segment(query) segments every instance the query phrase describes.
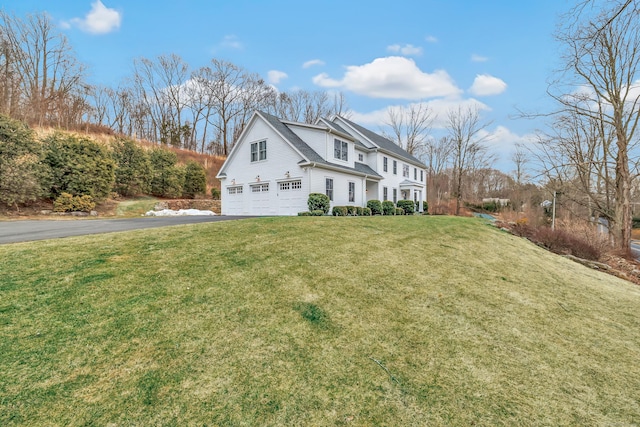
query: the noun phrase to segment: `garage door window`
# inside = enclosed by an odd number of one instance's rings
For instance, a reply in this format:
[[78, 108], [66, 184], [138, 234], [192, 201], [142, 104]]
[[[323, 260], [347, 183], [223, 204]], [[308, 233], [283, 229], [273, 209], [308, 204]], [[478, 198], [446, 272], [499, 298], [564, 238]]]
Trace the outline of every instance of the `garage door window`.
[[242, 194], [243, 192], [243, 187], [241, 186], [234, 186], [232, 187], [228, 187], [228, 194], [233, 195], [238, 194]]
[[298, 190], [302, 189], [301, 180], [296, 180], [294, 181], [280, 182], [279, 185], [279, 190], [282, 191]]
[[251, 185], [251, 191], [254, 193], [264, 192], [268, 192], [269, 190], [269, 186], [268, 182], [263, 184]]

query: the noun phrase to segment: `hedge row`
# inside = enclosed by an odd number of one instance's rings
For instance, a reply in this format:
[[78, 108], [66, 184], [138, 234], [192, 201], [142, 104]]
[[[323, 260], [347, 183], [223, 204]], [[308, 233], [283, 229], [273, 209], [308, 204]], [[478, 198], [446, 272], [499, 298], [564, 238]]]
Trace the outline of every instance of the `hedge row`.
[[[413, 215], [418, 209], [419, 204], [410, 200], [402, 200], [398, 201], [397, 206], [391, 201], [371, 200], [367, 202], [367, 207], [349, 206], [334, 206], [331, 211], [331, 215], [336, 216], [360, 216], [383, 215]], [[327, 196], [321, 193], [310, 193], [308, 200], [309, 211], [297, 213], [300, 216], [312, 216], [314, 211], [318, 215], [325, 215], [329, 213], [330, 200]], [[424, 202], [425, 213], [426, 211], [426, 202]]]
[[39, 141], [34, 132], [22, 122], [0, 115], [0, 203], [16, 206], [44, 198], [55, 200], [66, 194], [59, 202], [59, 209], [67, 209], [70, 202], [67, 195], [74, 197], [89, 196], [91, 201], [102, 201], [114, 192], [124, 196], [151, 194], [162, 197], [185, 197], [192, 198], [206, 190], [206, 172], [198, 162], [191, 162], [184, 166], [177, 165], [177, 157], [175, 153], [162, 148], [146, 150], [130, 140], [119, 139], [109, 145], [97, 143], [87, 138], [61, 133], [55, 133]]

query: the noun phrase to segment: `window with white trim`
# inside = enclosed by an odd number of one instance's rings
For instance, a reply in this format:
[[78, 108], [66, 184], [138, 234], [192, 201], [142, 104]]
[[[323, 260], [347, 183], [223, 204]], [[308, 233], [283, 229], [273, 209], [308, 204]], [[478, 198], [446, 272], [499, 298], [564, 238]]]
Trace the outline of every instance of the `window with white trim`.
[[294, 190], [298, 190], [302, 189], [302, 187], [301, 180], [291, 181], [291, 189]]
[[359, 162], [363, 162], [364, 160], [364, 155], [361, 153], [359, 153], [358, 156]]
[[257, 142], [251, 144], [251, 162], [266, 160], [267, 156], [266, 140], [261, 141]]
[[348, 188], [349, 202], [355, 202], [355, 183], [353, 182], [349, 182], [348, 184]]
[[326, 178], [326, 193], [325, 193], [329, 198], [330, 201], [333, 201], [333, 179], [329, 178]]
[[264, 192], [268, 192], [269, 190], [269, 183], [263, 183], [261, 184], [257, 184], [251, 185], [251, 191], [254, 193]]
[[395, 188], [393, 188], [393, 200], [394, 204], [397, 203], [397, 189]]
[[414, 167], [414, 180], [417, 180], [417, 168]]
[[231, 187], [227, 187], [228, 193], [229, 194], [242, 194], [243, 192], [243, 186], [233, 186]]
[[383, 170], [384, 172], [388, 172], [388, 159], [387, 157], [383, 157]]
[[286, 191], [290, 190], [291, 184], [290, 182], [280, 182], [279, 185], [279, 190], [282, 191]]
[[422, 169], [420, 172], [420, 182], [423, 182], [424, 178], [424, 172]]
[[348, 143], [337, 139], [334, 139], [334, 158], [338, 159], [339, 160], [348, 161]]
[[388, 199], [388, 189], [387, 187], [383, 187], [383, 201], [389, 200]]
[[397, 175], [397, 162], [395, 159], [393, 162], [393, 174], [396, 175]]
[[410, 169], [409, 165], [403, 164], [403, 177], [409, 178], [410, 173]]

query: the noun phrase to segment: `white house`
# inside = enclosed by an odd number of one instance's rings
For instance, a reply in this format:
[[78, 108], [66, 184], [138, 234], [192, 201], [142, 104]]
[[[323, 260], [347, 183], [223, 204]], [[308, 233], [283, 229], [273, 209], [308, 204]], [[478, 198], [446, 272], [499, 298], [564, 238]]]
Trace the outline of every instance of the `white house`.
[[314, 125], [281, 120], [272, 115], [258, 111], [253, 114], [217, 175], [221, 182], [222, 215], [295, 215], [299, 212], [308, 210], [307, 203], [309, 193], [323, 193], [329, 196], [332, 206], [366, 206], [368, 200], [396, 200], [406, 199], [420, 202], [420, 212], [426, 196], [426, 170], [424, 164], [391, 141], [338, 115], [331, 120], [321, 119]]

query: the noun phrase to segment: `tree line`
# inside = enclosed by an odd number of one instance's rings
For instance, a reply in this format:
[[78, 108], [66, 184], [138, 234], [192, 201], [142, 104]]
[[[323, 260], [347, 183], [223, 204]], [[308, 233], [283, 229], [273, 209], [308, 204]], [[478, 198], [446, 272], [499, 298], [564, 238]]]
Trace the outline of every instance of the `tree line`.
[[49, 125], [73, 130], [88, 125], [107, 127], [118, 134], [205, 153], [226, 155], [253, 111], [257, 109], [266, 111], [285, 119], [313, 123], [320, 117], [347, 113], [346, 99], [340, 93], [330, 96], [327, 92], [298, 90], [290, 92], [279, 92], [258, 75], [227, 61], [213, 58], [207, 66], [193, 68], [176, 54], [161, 55], [156, 58], [139, 58], [132, 61], [133, 72], [115, 87], [88, 83], [87, 67], [78, 60], [72, 47], [65, 36], [53, 23], [47, 13], [36, 13], [21, 17], [0, 9], [0, 113], [22, 120], [32, 125]]
[[43, 199], [53, 200], [55, 205], [67, 206], [71, 210], [81, 204], [85, 207], [112, 197], [114, 193], [121, 196], [133, 196], [143, 194], [174, 198], [179, 197], [192, 198], [206, 192], [206, 174], [203, 166], [193, 160], [182, 166], [177, 164], [177, 155], [168, 149], [160, 146], [147, 150], [133, 140], [123, 137], [117, 138], [110, 144], [103, 144], [69, 133], [55, 132], [41, 139], [23, 122], [0, 115], [0, 203], [16, 207]]

